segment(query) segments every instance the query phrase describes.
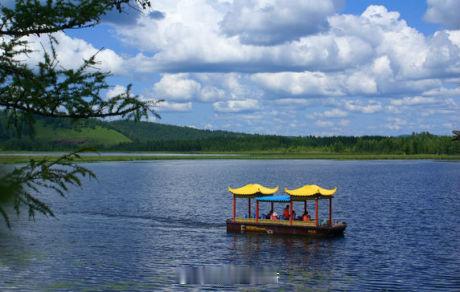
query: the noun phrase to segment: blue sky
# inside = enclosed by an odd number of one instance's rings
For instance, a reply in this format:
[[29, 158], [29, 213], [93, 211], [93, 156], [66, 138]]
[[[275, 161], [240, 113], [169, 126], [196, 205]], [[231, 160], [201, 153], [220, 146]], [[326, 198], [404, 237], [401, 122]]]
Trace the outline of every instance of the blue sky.
[[460, 128], [460, 19], [454, 12], [460, 11], [460, 1], [438, 0], [419, 1], [413, 0], [397, 1], [283, 0], [154, 0], [150, 10], [139, 13], [133, 10], [124, 15], [111, 13], [95, 28], [70, 31], [58, 36], [63, 66], [75, 66], [77, 61], [101, 48], [106, 49], [98, 55], [102, 69], [112, 71], [110, 95], [121, 91], [126, 84], [133, 83], [134, 92], [144, 98], [159, 98], [167, 100], [157, 109], [162, 117], [159, 122], [201, 128], [283, 135], [397, 135], [423, 131], [449, 135], [452, 129]]

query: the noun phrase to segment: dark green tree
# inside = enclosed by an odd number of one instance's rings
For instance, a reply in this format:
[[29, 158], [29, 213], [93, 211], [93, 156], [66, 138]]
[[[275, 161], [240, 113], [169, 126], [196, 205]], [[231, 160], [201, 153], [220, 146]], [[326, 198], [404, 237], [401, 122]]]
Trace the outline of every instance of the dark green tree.
[[[0, 3], [0, 107], [7, 112], [9, 127], [21, 133], [23, 127], [32, 127], [36, 116], [56, 118], [80, 119], [114, 117], [131, 118], [137, 121], [151, 113], [157, 116], [153, 108], [159, 100], [142, 101], [132, 94], [130, 84], [123, 93], [110, 98], [103, 98], [102, 94], [110, 87], [106, 80], [111, 74], [97, 69], [96, 54], [82, 62], [77, 69], [64, 68], [60, 65], [54, 48], [58, 44], [52, 34], [61, 31], [91, 27], [100, 23], [103, 16], [114, 9], [121, 13], [126, 9], [138, 9], [147, 8], [151, 3], [147, 0], [83, 0], [79, 1], [67, 0], [16, 0], [14, 4], [7, 1]], [[49, 216], [54, 216], [51, 208], [36, 196], [45, 189], [54, 191], [63, 196], [70, 185], [80, 185], [83, 176], [95, 177], [91, 171], [78, 165], [79, 152], [74, 152], [54, 160], [31, 161], [25, 166], [12, 169], [1, 168], [0, 173], [0, 214], [10, 227], [9, 211], [14, 209], [17, 214], [26, 206], [30, 218], [34, 218], [37, 212]], [[28, 45], [29, 36], [47, 37], [50, 44], [49, 49], [43, 49], [42, 59], [33, 66], [26, 60], [31, 51]]]
[[456, 141], [460, 141], [460, 131], [456, 130], [452, 131], [454, 135], [453, 140]]

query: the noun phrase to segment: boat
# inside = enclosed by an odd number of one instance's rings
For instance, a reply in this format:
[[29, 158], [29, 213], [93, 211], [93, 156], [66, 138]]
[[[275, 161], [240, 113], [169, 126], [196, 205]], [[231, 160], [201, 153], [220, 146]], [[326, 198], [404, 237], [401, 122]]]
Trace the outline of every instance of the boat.
[[[278, 186], [272, 188], [257, 184], [248, 184], [239, 188], [234, 188], [228, 187], [228, 191], [232, 194], [233, 199], [232, 206], [232, 219], [226, 219], [227, 233], [260, 233], [278, 235], [295, 235], [311, 237], [327, 237], [342, 236], [347, 226], [346, 222], [332, 219], [332, 200], [338, 188], [326, 189], [316, 185], [307, 185], [294, 189], [284, 189], [284, 194], [280, 195], [276, 195], [279, 189]], [[271, 203], [271, 212], [273, 212], [275, 203], [285, 203], [289, 205], [289, 217], [285, 220], [272, 216], [270, 219], [260, 215], [260, 207], [262, 203]], [[301, 221], [293, 215], [293, 211], [294, 203], [303, 202], [305, 215], [307, 208], [307, 201], [313, 201], [315, 208], [314, 218], [303, 217]], [[236, 210], [236, 199], [248, 199], [248, 214], [244, 217], [237, 217]], [[319, 200], [328, 200], [329, 211], [327, 220], [320, 221], [318, 209], [319, 209]], [[251, 214], [252, 200], [256, 201], [256, 208], [255, 215]]]

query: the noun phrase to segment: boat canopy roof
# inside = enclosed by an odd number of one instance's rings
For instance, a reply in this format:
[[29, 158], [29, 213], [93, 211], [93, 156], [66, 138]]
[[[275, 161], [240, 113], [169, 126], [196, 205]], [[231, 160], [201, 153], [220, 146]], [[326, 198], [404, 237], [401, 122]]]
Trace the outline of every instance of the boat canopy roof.
[[290, 190], [290, 189], [285, 188], [285, 192], [291, 196], [296, 200], [305, 200], [319, 198], [329, 198], [333, 197], [336, 192], [337, 188], [331, 189], [326, 189], [321, 187], [317, 185], [305, 185], [299, 188]]
[[273, 195], [271, 196], [257, 197], [256, 200], [262, 202], [290, 202], [291, 199], [289, 195]]
[[240, 196], [248, 197], [258, 195], [256, 196], [271, 195], [275, 193], [279, 190], [279, 187], [277, 186], [273, 188], [266, 187], [262, 185], [258, 184], [248, 184], [239, 188], [234, 188], [228, 187], [229, 192], [230, 192], [235, 195]]

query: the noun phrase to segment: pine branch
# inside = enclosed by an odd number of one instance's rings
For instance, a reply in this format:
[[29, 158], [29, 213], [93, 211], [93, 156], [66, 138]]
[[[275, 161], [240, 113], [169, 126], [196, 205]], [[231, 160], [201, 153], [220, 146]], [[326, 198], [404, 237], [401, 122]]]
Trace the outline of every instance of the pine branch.
[[50, 161], [45, 158], [38, 161], [32, 160], [25, 166], [15, 169], [11, 172], [0, 177], [0, 188], [4, 200], [0, 206], [0, 212], [7, 226], [11, 228], [11, 225], [8, 214], [4, 206], [10, 205], [14, 208], [17, 215], [19, 215], [22, 207], [26, 208], [30, 218], [33, 219], [37, 212], [46, 216], [54, 217], [54, 213], [47, 204], [36, 196], [40, 194], [51, 191], [63, 196], [68, 190], [70, 186], [81, 187], [81, 178], [85, 177], [92, 178], [96, 178], [95, 174], [91, 171], [79, 165], [78, 162], [81, 158], [80, 153], [90, 151], [92, 149], [83, 149], [62, 156], [54, 160]]
[[[87, 0], [73, 1], [57, 0], [44, 2], [39, 0], [17, 0], [15, 4], [15, 8], [11, 9], [4, 6], [0, 6], [1, 10], [0, 25], [0, 36], [10, 36], [19, 37], [33, 35], [48, 34], [69, 29], [77, 29], [91, 27], [95, 26], [101, 21], [101, 17], [111, 10], [116, 9], [120, 12], [130, 5], [130, 0]], [[150, 6], [150, 1], [146, 0], [137, 0], [136, 2], [144, 9]]]

